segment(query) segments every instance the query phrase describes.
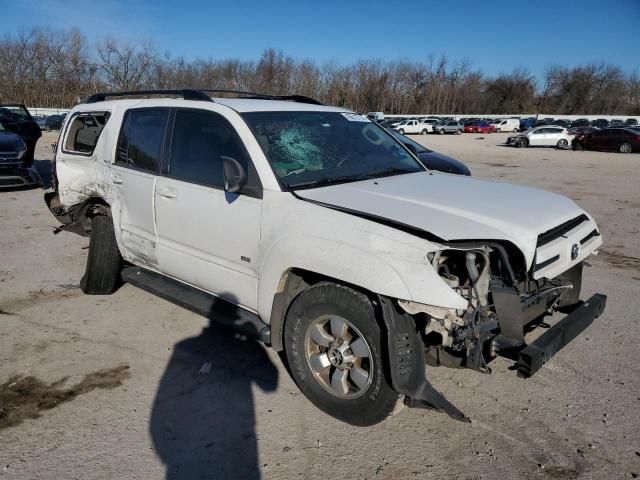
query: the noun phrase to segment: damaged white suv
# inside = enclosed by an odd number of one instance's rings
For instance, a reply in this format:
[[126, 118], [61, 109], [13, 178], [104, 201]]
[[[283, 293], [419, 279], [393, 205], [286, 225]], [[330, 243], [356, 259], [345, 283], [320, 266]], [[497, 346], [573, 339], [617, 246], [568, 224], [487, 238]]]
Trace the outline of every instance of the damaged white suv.
[[[432, 387], [425, 377], [425, 364], [464, 367], [488, 374], [494, 355], [512, 356], [522, 377], [530, 376], [593, 321], [604, 309], [606, 297], [598, 293], [585, 302], [579, 300], [583, 261], [603, 243], [594, 220], [568, 198], [536, 189], [430, 171], [400, 142], [366, 117], [301, 96], [271, 97], [236, 92], [236, 98], [212, 98], [216, 91], [176, 90], [95, 95], [68, 114], [56, 152], [56, 189], [46, 194], [47, 205], [65, 229], [90, 237], [88, 260], [81, 287], [87, 294], [110, 294], [124, 280], [286, 352], [292, 376], [305, 395], [324, 412], [357, 426], [381, 422], [402, 398], [408, 406], [435, 408], [464, 421], [469, 419]], [[560, 308], [568, 314], [531, 344], [524, 335], [537, 326], [547, 327], [542, 318]]]

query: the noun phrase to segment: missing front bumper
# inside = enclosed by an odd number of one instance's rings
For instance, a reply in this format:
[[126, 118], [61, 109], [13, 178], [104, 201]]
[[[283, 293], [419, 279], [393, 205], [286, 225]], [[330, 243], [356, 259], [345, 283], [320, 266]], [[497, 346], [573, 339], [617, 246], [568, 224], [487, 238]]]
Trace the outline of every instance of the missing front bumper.
[[585, 302], [581, 302], [576, 308], [557, 324], [549, 329], [540, 337], [520, 351], [516, 365], [519, 377], [528, 378], [535, 373], [559, 351], [575, 338], [593, 322], [604, 310], [606, 303], [606, 295], [600, 294], [595, 294]]

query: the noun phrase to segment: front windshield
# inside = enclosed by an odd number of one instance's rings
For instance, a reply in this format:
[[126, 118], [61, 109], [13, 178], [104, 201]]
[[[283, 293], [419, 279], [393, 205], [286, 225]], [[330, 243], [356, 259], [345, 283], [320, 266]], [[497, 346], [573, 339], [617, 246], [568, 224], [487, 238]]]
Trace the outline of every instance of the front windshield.
[[242, 115], [253, 132], [280, 181], [287, 189], [306, 188], [333, 183], [340, 183], [405, 173], [424, 171], [424, 167], [382, 128], [360, 115], [336, 112], [251, 112]]

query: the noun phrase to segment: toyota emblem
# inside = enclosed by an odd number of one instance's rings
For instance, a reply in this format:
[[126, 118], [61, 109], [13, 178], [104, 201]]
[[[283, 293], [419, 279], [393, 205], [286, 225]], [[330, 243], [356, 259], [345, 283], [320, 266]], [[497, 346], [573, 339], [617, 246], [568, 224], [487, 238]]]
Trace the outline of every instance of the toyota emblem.
[[574, 260], [579, 256], [580, 252], [580, 246], [577, 244], [573, 244], [572, 248], [571, 249], [571, 259]]

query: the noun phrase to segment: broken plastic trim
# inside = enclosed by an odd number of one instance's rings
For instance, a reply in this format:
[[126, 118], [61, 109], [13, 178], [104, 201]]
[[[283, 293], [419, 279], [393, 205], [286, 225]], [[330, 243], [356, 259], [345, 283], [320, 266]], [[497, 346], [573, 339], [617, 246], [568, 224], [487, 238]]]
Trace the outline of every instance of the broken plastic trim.
[[392, 300], [382, 295], [378, 295], [382, 316], [387, 329], [388, 357], [392, 385], [396, 392], [405, 395], [405, 404], [410, 407], [432, 409], [444, 412], [452, 418], [467, 423], [471, 423], [470, 419], [465, 415], [430, 384], [426, 378], [425, 366], [424, 347], [420, 338], [417, 334], [415, 323], [409, 315], [398, 311]]

